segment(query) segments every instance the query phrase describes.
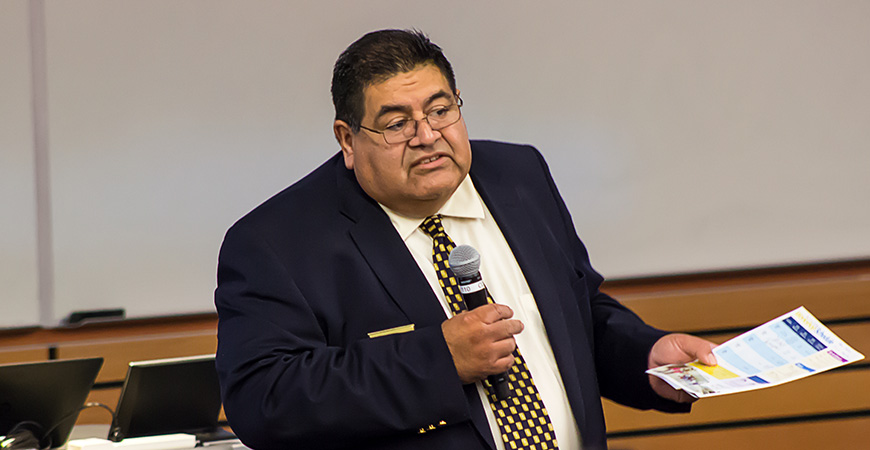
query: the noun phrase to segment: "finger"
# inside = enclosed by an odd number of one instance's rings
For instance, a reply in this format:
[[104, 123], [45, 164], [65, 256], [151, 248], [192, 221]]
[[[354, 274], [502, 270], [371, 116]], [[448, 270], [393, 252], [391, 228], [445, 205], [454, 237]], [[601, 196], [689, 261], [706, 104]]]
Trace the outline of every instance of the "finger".
[[479, 317], [481, 321], [487, 324], [491, 324], [499, 321], [513, 317], [513, 313], [512, 309], [505, 305], [497, 304], [494, 303], [481, 306], [471, 311]]
[[714, 353], [712, 351], [717, 345], [711, 342], [706, 343], [709, 345], [708, 350], [701, 355], [699, 355], [699, 359], [704, 365], [714, 366], [718, 364], [717, 360]]
[[498, 327], [499, 333], [495, 336], [502, 339], [511, 338], [515, 335], [521, 333], [524, 329], [524, 324], [519, 320], [502, 320], [495, 323], [492, 327]]
[[491, 349], [496, 359], [507, 357], [513, 357], [512, 354], [515, 349], [516, 351], [517, 345], [515, 339], [511, 337], [511, 338], [500, 340], [493, 343]]
[[706, 365], [713, 366], [718, 364], [715, 356], [712, 351], [716, 344], [706, 340], [692, 336], [686, 335], [682, 346], [685, 352]]
[[515, 357], [511, 354], [497, 360], [494, 365], [494, 370], [493, 374], [502, 373], [508, 371], [515, 363]]

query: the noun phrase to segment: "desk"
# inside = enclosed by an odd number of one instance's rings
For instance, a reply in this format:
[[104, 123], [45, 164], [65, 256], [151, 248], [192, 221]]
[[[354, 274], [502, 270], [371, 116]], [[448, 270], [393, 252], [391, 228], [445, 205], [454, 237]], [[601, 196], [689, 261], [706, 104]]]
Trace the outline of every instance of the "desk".
[[[86, 425], [78, 425], [73, 428], [69, 440], [77, 440], [91, 438], [105, 439], [108, 435], [110, 425], [100, 424], [90, 424]], [[213, 450], [242, 450], [249, 449], [236, 439], [235, 441], [224, 442], [213, 444], [208, 444], [202, 447], [191, 447], [191, 449], [195, 448]], [[67, 446], [60, 447], [65, 450]]]

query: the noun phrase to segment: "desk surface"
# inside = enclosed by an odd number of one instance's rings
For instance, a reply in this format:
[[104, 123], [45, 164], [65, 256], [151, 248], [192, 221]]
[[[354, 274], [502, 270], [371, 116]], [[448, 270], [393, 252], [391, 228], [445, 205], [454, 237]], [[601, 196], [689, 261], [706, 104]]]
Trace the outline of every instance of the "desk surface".
[[104, 439], [107, 438], [110, 426], [109, 424], [84, 424], [80, 425], [76, 425], [72, 431], [69, 440], [92, 438], [100, 438]]
[[[69, 440], [95, 438], [106, 439], [109, 431], [110, 425], [106, 424], [85, 424], [75, 426], [72, 431]], [[210, 450], [233, 450], [248, 449], [238, 441], [233, 442], [223, 442], [219, 444], [213, 444], [206, 447], [196, 447], [200, 449], [207, 448]], [[65, 444], [61, 449], [67, 449]]]

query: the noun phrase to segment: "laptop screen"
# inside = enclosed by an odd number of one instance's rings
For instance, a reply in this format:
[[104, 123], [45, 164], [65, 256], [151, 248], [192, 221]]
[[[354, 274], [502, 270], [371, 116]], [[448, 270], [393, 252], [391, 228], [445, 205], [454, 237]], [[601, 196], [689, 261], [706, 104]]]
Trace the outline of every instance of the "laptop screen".
[[33, 363], [0, 365], [0, 435], [5, 435], [17, 424], [23, 422], [32, 422], [38, 425], [42, 445], [48, 445], [49, 438], [51, 447], [59, 447], [65, 444], [92, 387], [103, 362], [103, 358], [89, 358], [87, 359], [55, 360]]
[[199, 356], [135, 362], [130, 363], [109, 436], [110, 440], [119, 441], [125, 438], [184, 432], [195, 433], [217, 429], [221, 403], [219, 386], [213, 354]]

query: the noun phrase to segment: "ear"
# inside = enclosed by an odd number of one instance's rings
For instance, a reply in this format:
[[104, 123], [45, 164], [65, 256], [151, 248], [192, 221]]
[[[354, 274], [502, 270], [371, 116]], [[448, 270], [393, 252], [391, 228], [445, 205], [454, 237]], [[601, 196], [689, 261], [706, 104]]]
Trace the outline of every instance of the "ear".
[[354, 134], [348, 124], [341, 120], [335, 120], [334, 125], [334, 134], [341, 148], [345, 163], [346, 168], [353, 171], [353, 159], [354, 155], [353, 146], [353, 140]]

